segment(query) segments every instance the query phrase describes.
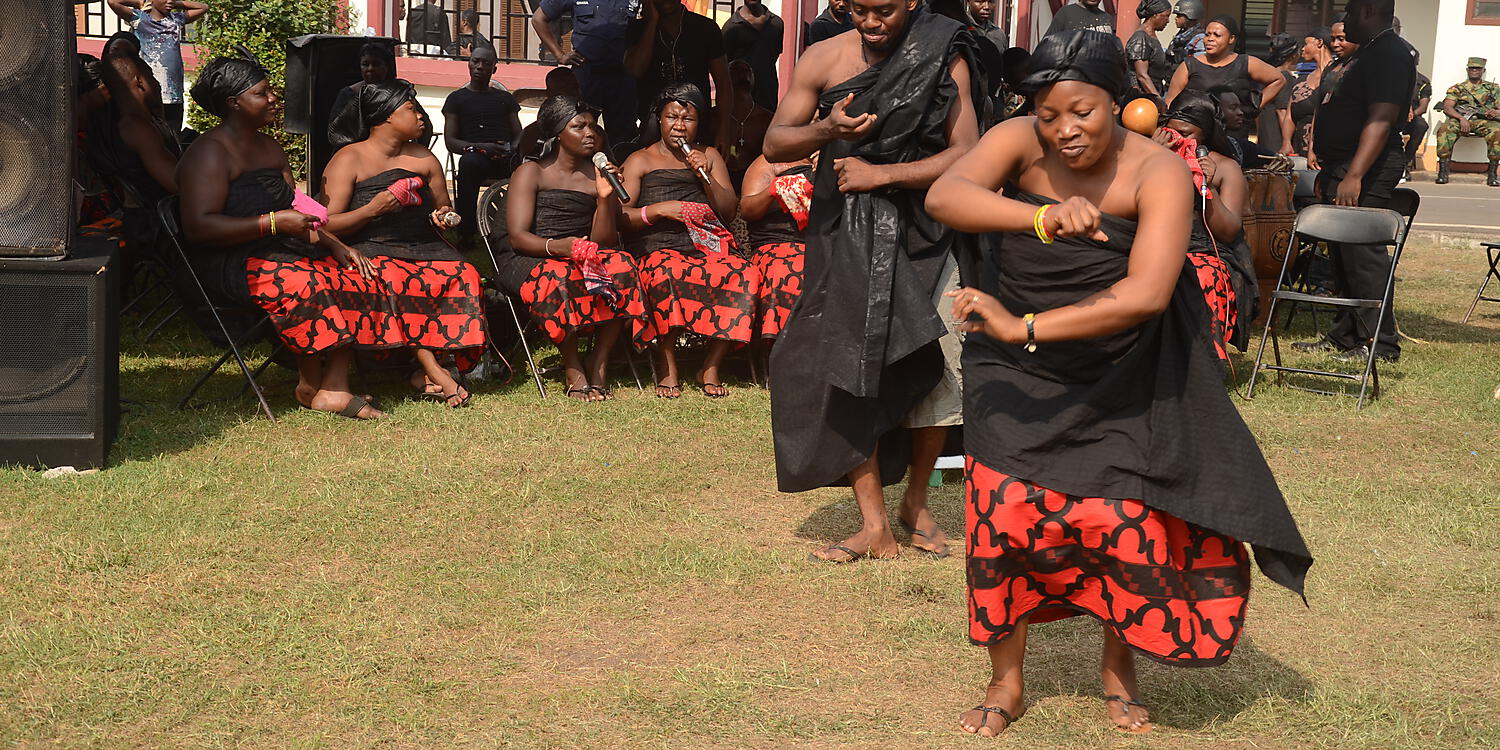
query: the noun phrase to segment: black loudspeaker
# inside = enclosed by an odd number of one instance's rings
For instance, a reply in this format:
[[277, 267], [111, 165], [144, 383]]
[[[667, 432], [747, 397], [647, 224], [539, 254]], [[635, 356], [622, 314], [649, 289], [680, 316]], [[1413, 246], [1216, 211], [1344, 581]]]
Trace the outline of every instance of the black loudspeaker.
[[0, 219], [0, 257], [60, 257], [65, 255], [76, 225], [72, 183], [73, 137], [74, 5], [55, 2], [23, 2], [8, 6], [0, 16]]
[[118, 372], [119, 249], [116, 242], [101, 238], [70, 238], [71, 253], [67, 260], [0, 259], [0, 465], [103, 467], [119, 419]]
[[397, 40], [387, 37], [324, 35], [307, 35], [287, 40], [285, 129], [289, 132], [307, 135], [306, 163], [310, 194], [317, 195], [321, 189], [321, 175], [334, 151], [327, 138], [332, 106], [340, 90], [361, 80], [359, 49], [372, 42], [388, 45], [392, 51], [392, 59]]

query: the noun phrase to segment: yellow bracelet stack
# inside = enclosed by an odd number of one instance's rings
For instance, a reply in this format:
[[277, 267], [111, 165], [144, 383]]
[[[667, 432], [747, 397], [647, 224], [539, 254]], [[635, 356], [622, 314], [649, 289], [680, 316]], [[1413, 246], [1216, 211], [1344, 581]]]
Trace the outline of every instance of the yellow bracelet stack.
[[1045, 224], [1045, 217], [1047, 212], [1050, 208], [1052, 204], [1047, 204], [1038, 208], [1034, 216], [1033, 224], [1035, 232], [1039, 239], [1045, 244], [1051, 244], [1055, 239], [1046, 231]]

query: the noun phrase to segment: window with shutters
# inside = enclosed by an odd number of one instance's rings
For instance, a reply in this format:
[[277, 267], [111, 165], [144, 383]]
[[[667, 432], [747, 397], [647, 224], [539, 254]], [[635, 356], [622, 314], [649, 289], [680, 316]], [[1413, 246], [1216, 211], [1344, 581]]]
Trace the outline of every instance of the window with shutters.
[[1466, 23], [1470, 25], [1500, 25], [1500, 1], [1494, 0], [1469, 0], [1466, 16]]

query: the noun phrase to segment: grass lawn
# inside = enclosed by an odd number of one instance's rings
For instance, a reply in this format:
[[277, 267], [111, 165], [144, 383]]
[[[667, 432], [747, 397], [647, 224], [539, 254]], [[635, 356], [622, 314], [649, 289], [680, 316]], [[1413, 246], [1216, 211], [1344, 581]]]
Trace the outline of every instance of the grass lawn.
[[[538, 395], [525, 379], [483, 387], [467, 411], [407, 400], [399, 382], [371, 383], [394, 416], [381, 424], [361, 424], [295, 409], [284, 371], [269, 377], [281, 424], [258, 418], [252, 399], [181, 413], [173, 405], [209, 351], [184, 325], [146, 346], [126, 335], [122, 383], [129, 405], [108, 471], [50, 481], [28, 470], [0, 470], [0, 744], [41, 747], [547, 747], [1468, 748], [1500, 745], [1500, 523], [1500, 400], [1500, 304], [1482, 308], [1471, 325], [1458, 325], [1482, 270], [1482, 253], [1465, 245], [1425, 243], [1410, 248], [1399, 289], [1402, 329], [1411, 336], [1400, 364], [1386, 368], [1384, 397], [1369, 407], [1271, 386], [1239, 404], [1283, 486], [1317, 560], [1308, 581], [1308, 606], [1258, 575], [1244, 638], [1226, 667], [1178, 670], [1141, 660], [1143, 687], [1158, 729], [1142, 738], [1110, 730], [1097, 683], [1098, 626], [1081, 618], [1035, 627], [1030, 637], [1027, 715], [998, 740], [960, 734], [955, 717], [980, 699], [989, 668], [982, 650], [967, 646], [963, 560], [902, 559], [837, 567], [806, 563], [807, 551], [858, 526], [846, 489], [783, 496], [774, 489], [767, 393], [744, 382], [723, 402], [690, 392], [672, 404], [620, 387], [616, 402], [592, 406]], [[932, 498], [941, 524], [961, 536], [960, 484], [955, 474]], [[1239, 391], [1251, 360], [1237, 358]]]

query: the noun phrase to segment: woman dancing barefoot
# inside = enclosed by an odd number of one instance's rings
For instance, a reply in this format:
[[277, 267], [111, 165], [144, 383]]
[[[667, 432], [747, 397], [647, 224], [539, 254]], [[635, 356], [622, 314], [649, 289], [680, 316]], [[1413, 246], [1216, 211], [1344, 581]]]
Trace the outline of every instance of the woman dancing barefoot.
[[1248, 542], [1267, 577], [1299, 593], [1311, 559], [1263, 457], [1225, 392], [1212, 345], [1202, 293], [1185, 262], [1192, 211], [1192, 182], [1181, 158], [1118, 125], [1116, 100], [1126, 89], [1124, 53], [1115, 37], [1085, 30], [1047, 37], [1037, 49], [1026, 88], [1034, 93], [1035, 117], [1013, 118], [989, 131], [976, 148], [933, 185], [926, 202], [931, 215], [963, 232], [997, 232], [996, 253], [978, 262], [973, 285], [953, 292], [955, 320], [964, 320], [967, 572], [971, 643], [987, 647], [993, 671], [983, 702], [959, 718], [965, 732], [997, 735], [1024, 713], [1022, 669], [1028, 625], [1086, 613], [1104, 625], [1100, 673], [1110, 721], [1124, 731], [1147, 731], [1152, 720], [1137, 686], [1132, 651], [1175, 665], [1210, 666], [1227, 659], [1241, 631], [1249, 589]]

